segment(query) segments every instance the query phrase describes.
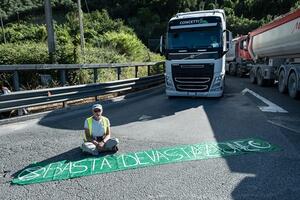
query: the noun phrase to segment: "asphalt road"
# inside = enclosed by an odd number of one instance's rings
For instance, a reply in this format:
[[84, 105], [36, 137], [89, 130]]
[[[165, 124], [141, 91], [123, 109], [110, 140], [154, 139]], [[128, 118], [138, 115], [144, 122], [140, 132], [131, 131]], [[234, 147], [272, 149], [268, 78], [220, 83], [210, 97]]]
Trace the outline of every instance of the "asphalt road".
[[[73, 110], [65, 114], [6, 125], [0, 126], [0, 199], [140, 199], [281, 199], [300, 199], [300, 101], [278, 93], [275, 87], [269, 87], [261, 88], [255, 85], [251, 85], [248, 79], [226, 76], [226, 91], [223, 98], [179, 98], [169, 99], [165, 96], [163, 88], [147, 92], [104, 105], [104, 115], [110, 118], [113, 135], [121, 140], [119, 153], [130, 152], [169, 147], [185, 144], [192, 144], [210, 141], [215, 142], [247, 138], [259, 138], [281, 147], [283, 151], [267, 153], [256, 153], [245, 155], [176, 163], [96, 175], [60, 181], [56, 181], [22, 186], [11, 185], [10, 182], [15, 174], [33, 162], [48, 161], [55, 161], [78, 158], [83, 156], [78, 147], [81, 143], [80, 135], [82, 131], [84, 119], [90, 115], [88, 107], [79, 111]], [[249, 93], [241, 94], [245, 87], [264, 97], [289, 112], [287, 113], [274, 113], [262, 112], [258, 106], [266, 105]]]

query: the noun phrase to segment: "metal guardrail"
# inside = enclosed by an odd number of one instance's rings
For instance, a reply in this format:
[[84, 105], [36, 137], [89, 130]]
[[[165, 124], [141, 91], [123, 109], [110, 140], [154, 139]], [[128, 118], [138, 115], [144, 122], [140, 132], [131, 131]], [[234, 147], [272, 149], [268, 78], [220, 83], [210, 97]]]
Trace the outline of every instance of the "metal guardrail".
[[117, 63], [89, 64], [24, 64], [4, 65], [0, 65], [0, 72], [18, 71], [33, 70], [58, 70], [79, 69], [83, 69], [112, 68], [132, 67], [139, 66], [151, 66], [155, 65], [162, 64], [165, 62], [161, 61], [163, 62], [150, 62], [130, 63]]
[[150, 74], [150, 67], [160, 65], [164, 63], [164, 61], [160, 61], [162, 62], [151, 62], [129, 63], [121, 63], [87, 64], [26, 64], [4, 65], [0, 65], [0, 72], [9, 72], [9, 73], [13, 72], [13, 86], [15, 91], [19, 91], [20, 89], [19, 76], [19, 72], [22, 71], [36, 71], [55, 70], [59, 70], [60, 72], [60, 79], [61, 85], [65, 85], [66, 83], [66, 70], [87, 69], [93, 69], [94, 77], [94, 83], [97, 83], [98, 73], [97, 69], [104, 68], [115, 68], [117, 71], [117, 79], [120, 80], [121, 72], [121, 68], [130, 67], [135, 67], [135, 76], [137, 79], [138, 69], [140, 67], [148, 66], [147, 67], [148, 77]]
[[90, 84], [86, 85], [80, 85], [64, 87], [25, 91], [20, 91], [0, 96], [0, 112], [9, 111], [22, 108], [30, 107], [63, 102], [84, 98], [93, 97], [101, 95], [132, 90], [133, 89], [140, 89], [160, 84], [164, 82], [164, 75], [162, 74], [155, 75], [146, 77], [121, 80], [103, 83]]

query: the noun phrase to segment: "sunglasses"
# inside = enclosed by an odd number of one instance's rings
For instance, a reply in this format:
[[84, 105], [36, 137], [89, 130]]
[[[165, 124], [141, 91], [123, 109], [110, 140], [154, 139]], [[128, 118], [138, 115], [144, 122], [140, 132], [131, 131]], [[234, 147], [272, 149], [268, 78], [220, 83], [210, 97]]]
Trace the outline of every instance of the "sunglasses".
[[95, 113], [100, 112], [102, 111], [99, 109], [95, 109], [94, 111]]

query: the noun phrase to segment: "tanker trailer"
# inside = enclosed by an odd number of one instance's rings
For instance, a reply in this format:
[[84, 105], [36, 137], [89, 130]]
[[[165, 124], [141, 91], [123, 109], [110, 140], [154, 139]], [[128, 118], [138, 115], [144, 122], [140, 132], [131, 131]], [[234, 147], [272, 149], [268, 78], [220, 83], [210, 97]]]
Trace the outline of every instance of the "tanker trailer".
[[288, 92], [291, 98], [295, 98], [299, 97], [300, 89], [300, 9], [294, 11], [275, 19], [275, 20], [249, 33], [249, 40], [248, 49], [251, 56], [255, 63], [256, 64], [251, 65], [250, 76], [251, 83], [256, 83], [261, 86], [274, 83], [274, 81], [278, 81], [278, 89], [280, 93]]

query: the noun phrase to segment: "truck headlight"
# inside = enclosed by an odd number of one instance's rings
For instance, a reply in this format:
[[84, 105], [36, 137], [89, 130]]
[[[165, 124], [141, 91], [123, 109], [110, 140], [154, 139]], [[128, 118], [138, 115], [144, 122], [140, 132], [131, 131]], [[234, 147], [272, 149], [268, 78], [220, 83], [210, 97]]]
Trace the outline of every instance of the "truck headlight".
[[215, 91], [222, 90], [224, 78], [224, 74], [223, 74], [216, 76], [213, 82], [213, 84], [211, 88], [211, 91]]
[[165, 75], [166, 88], [167, 87], [174, 87], [171, 77], [169, 75]]

